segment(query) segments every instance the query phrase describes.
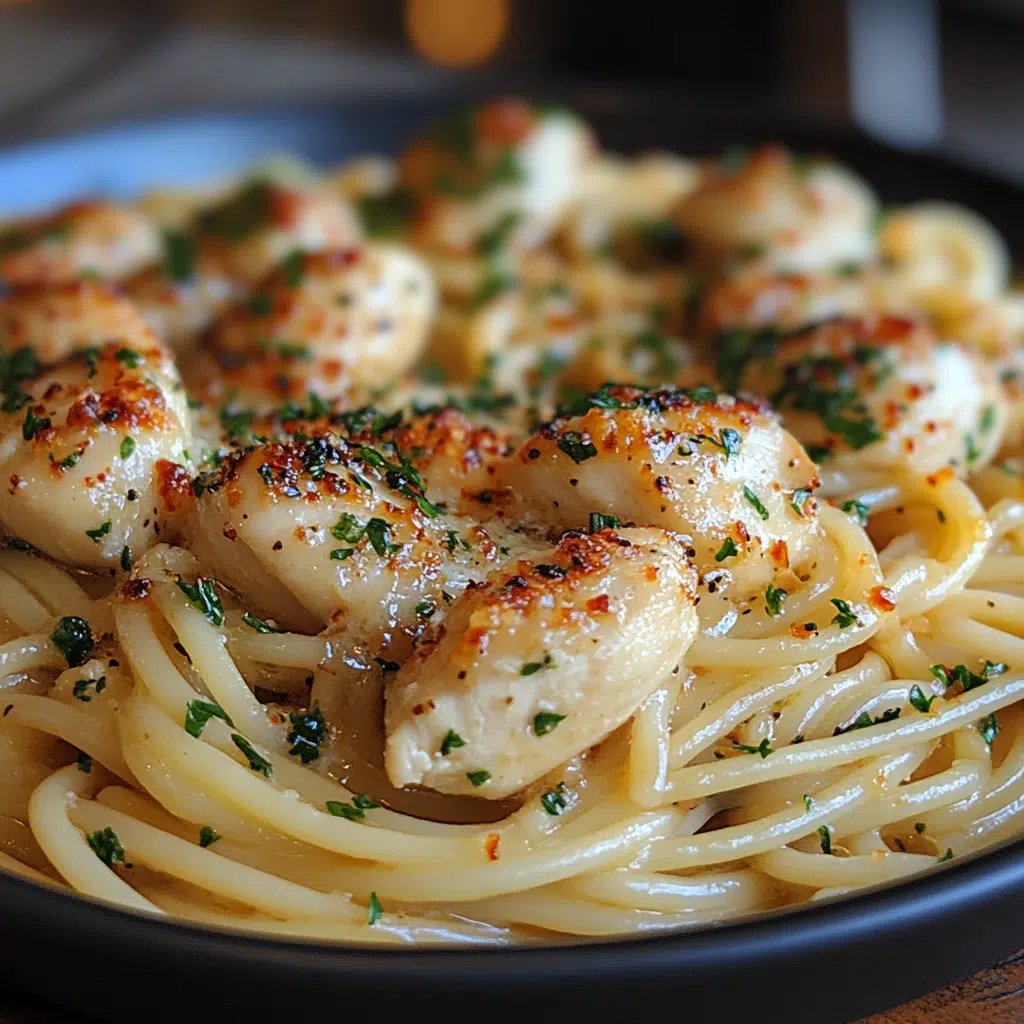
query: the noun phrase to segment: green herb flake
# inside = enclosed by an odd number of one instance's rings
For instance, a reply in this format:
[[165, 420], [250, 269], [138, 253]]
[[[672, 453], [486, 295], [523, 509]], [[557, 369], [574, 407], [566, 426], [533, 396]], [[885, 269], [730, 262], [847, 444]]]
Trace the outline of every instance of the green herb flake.
[[798, 515], [803, 516], [806, 503], [811, 496], [811, 490], [802, 488], [794, 491], [791, 503], [794, 510]]
[[161, 236], [163, 251], [162, 269], [165, 275], [178, 282], [187, 282], [194, 277], [198, 252], [198, 247], [195, 238], [181, 232], [169, 229], [162, 229]]
[[49, 430], [51, 426], [51, 420], [47, 417], [40, 417], [36, 416], [31, 408], [26, 410], [26, 417], [23, 423], [22, 432], [23, 439], [27, 441], [32, 441], [38, 432]]
[[953, 852], [951, 848], [947, 848], [944, 854], [938, 857], [937, 860], [938, 863], [942, 863], [951, 860], [954, 856]]
[[129, 369], [137, 369], [142, 362], [142, 358], [139, 353], [134, 350], [127, 348], [120, 348], [115, 354], [115, 359]]
[[372, 926], [376, 924], [383, 914], [383, 910], [375, 891], [370, 893], [368, 908], [368, 925]]
[[299, 287], [305, 274], [305, 255], [300, 249], [294, 249], [286, 256], [280, 265], [280, 269], [286, 284], [293, 289]]
[[209, 826], [202, 826], [199, 835], [199, 845], [203, 848], [207, 848], [222, 838], [222, 836]]
[[739, 554], [735, 541], [731, 537], [725, 539], [721, 547], [715, 556], [715, 561], [720, 563], [729, 557], [733, 557]]
[[244, 737], [234, 732], [231, 738], [236, 747], [244, 754], [248, 761], [250, 769], [268, 778], [272, 776], [273, 772], [271, 763], [256, 751], [250, 742]]
[[536, 714], [533, 720], [533, 732], [538, 737], [543, 736], [553, 731], [560, 722], [564, 720], [566, 716], [555, 713], [542, 711]]
[[932, 704], [936, 698], [933, 696], [926, 696], [920, 686], [916, 684], [909, 690], [908, 700], [912, 707], [923, 713], [929, 713]]
[[125, 851], [117, 835], [109, 826], [103, 829], [95, 831], [86, 837], [88, 844], [99, 859], [107, 866], [112, 868], [115, 862], [119, 862], [127, 868], [133, 867], [126, 860]]
[[122, 548], [120, 556], [120, 565], [123, 571], [130, 572], [132, 567], [132, 559], [130, 547], [126, 545]]
[[60, 619], [56, 629], [51, 635], [51, 640], [63, 655], [69, 667], [78, 667], [88, 659], [94, 649], [94, 639], [88, 622], [78, 616], [65, 616]]
[[553, 668], [555, 663], [553, 658], [549, 652], [545, 652], [542, 661], [525, 663], [521, 666], [520, 675], [526, 677], [530, 676], [544, 669]]
[[87, 754], [81, 751], [76, 760], [77, 769], [86, 774], [90, 774], [93, 766], [93, 759]]
[[926, 829], [925, 823], [921, 822], [917, 822], [914, 826], [915, 832], [918, 834], [923, 834]]
[[767, 521], [769, 518], [769, 512], [754, 492], [748, 486], [744, 485], [743, 492], [746, 499], [754, 508], [758, 513], [761, 519]]
[[769, 584], [766, 590], [765, 597], [766, 606], [771, 616], [776, 617], [781, 614], [782, 604], [788, 595], [787, 591]]
[[987, 405], [982, 412], [979, 423], [979, 428], [982, 433], [988, 433], [993, 427], [995, 423], [996, 410], [994, 405]]
[[568, 805], [567, 796], [567, 789], [564, 782], [559, 782], [555, 788], [542, 794], [540, 798], [543, 807], [547, 814], [554, 816], [559, 816], [566, 810]]
[[292, 745], [288, 752], [291, 756], [298, 756], [304, 765], [318, 759], [320, 754], [319, 745], [328, 737], [328, 728], [318, 706], [314, 704], [312, 708], [305, 712], [294, 712], [289, 714], [290, 730], [285, 738]]
[[811, 813], [813, 806], [813, 802], [812, 798], [808, 795], [804, 793], [803, 798], [804, 805], [807, 813]]
[[244, 624], [258, 633], [265, 634], [275, 634], [281, 631], [272, 626], [265, 621], [255, 616], [248, 611], [243, 614], [242, 619]]
[[73, 697], [84, 703], [92, 702], [92, 695], [89, 691], [91, 686], [95, 694], [101, 693], [105, 690], [107, 682], [106, 676], [101, 676], [98, 680], [84, 679], [77, 680], [73, 685], [72, 692]]
[[112, 521], [107, 520], [98, 527], [94, 529], [84, 531], [86, 535], [96, 544], [101, 543], [101, 539], [110, 533], [112, 528]]
[[602, 531], [606, 529], [616, 529], [621, 528], [623, 524], [617, 516], [594, 512], [590, 512], [590, 516], [589, 533], [594, 534]]
[[820, 847], [823, 854], [828, 855], [832, 855], [831, 834], [828, 826], [823, 825], [818, 827], [817, 831], [820, 838]]
[[449, 729], [442, 740], [440, 747], [440, 755], [447, 757], [453, 749], [464, 747], [466, 745], [466, 741], [452, 729]]
[[215, 589], [215, 581], [204, 577], [200, 577], [192, 584], [179, 580], [177, 586], [195, 608], [201, 611], [211, 624], [216, 627], [222, 626], [224, 621], [223, 607]]
[[199, 699], [193, 699], [188, 702], [184, 726], [187, 733], [194, 738], [199, 738], [210, 718], [216, 718], [226, 723], [229, 727], [233, 727], [233, 723], [225, 711], [215, 703]]
[[832, 598], [829, 602], [837, 608], [837, 613], [830, 622], [842, 629], [855, 625], [861, 625], [859, 618], [852, 610], [848, 602], [842, 599], [836, 598]]
[[466, 777], [474, 787], [479, 787], [486, 783], [492, 777], [489, 771], [483, 769], [467, 772]]
[[585, 435], [575, 431], [568, 431], [557, 438], [557, 448], [570, 457], [574, 463], [579, 464], [598, 455], [597, 449], [588, 438], [584, 439]]
[[978, 721], [977, 725], [980, 733], [986, 744], [991, 747], [1000, 730], [1000, 727], [995, 713], [991, 713]]
[[844, 502], [841, 507], [844, 512], [855, 515], [860, 525], [865, 528], [868, 524], [870, 508], [864, 503], [856, 499], [851, 499]]
[[774, 749], [771, 745], [769, 740], [766, 736], [757, 746], [753, 746], [736, 743], [733, 744], [733, 748], [747, 754], [758, 754], [763, 759], [767, 758], [770, 754], [774, 753]]

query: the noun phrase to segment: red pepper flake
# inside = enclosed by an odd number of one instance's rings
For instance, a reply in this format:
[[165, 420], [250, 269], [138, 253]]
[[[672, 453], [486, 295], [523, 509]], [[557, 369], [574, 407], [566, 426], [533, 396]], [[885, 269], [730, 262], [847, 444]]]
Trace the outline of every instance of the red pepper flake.
[[145, 578], [139, 579], [130, 579], [122, 586], [122, 599], [126, 602], [132, 602], [144, 600], [149, 596], [151, 581]]
[[[586, 607], [589, 613], [596, 614], [608, 614], [610, 606], [609, 596], [605, 594], [588, 600]], [[648, 575], [653, 568], [654, 572], [654, 578], [649, 581], [653, 582], [657, 577], [657, 568], [652, 566], [648, 566]]]
[[158, 460], [154, 466], [157, 477], [157, 489], [165, 507], [170, 512], [174, 512], [194, 498], [190, 477], [184, 466], [168, 460]]
[[497, 861], [499, 857], [498, 849], [500, 841], [500, 834], [496, 833], [489, 833], [485, 842], [485, 850], [490, 861]]
[[774, 541], [769, 550], [769, 555], [774, 565], [780, 568], [789, 568], [789, 562], [788, 547], [785, 541], [781, 540]]
[[945, 466], [935, 473], [926, 476], [926, 481], [929, 486], [935, 487], [945, 483], [953, 479], [955, 475], [952, 466]]
[[807, 628], [813, 624], [795, 624], [790, 627], [790, 631], [793, 636], [798, 639], [807, 639], [816, 634], [818, 629]]
[[868, 598], [868, 603], [879, 611], [888, 612], [895, 610], [897, 606], [896, 597], [892, 590], [884, 586], [879, 585], [874, 587], [869, 591]]

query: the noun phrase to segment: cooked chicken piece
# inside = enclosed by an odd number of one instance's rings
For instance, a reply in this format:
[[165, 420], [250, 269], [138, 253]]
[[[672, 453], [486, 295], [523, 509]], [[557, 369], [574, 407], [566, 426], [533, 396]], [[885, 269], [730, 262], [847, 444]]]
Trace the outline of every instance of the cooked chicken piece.
[[581, 169], [591, 157], [594, 146], [590, 130], [574, 116], [564, 111], [541, 111], [522, 101], [504, 98], [460, 114], [413, 143], [400, 160], [400, 185], [411, 194], [418, 208], [413, 234], [418, 246], [444, 253], [493, 255], [505, 248], [533, 248], [549, 235], [572, 198]]
[[717, 571], [722, 590], [730, 579], [740, 589], [759, 589], [781, 568], [800, 565], [822, 535], [810, 491], [817, 485], [815, 467], [799, 444], [766, 408], [701, 389], [692, 392], [609, 386], [583, 398], [569, 414], [559, 417], [523, 443], [498, 474], [498, 506], [503, 517], [544, 526], [553, 531], [586, 529], [596, 516], [613, 516], [625, 524], [657, 526], [682, 535], [700, 572]]
[[88, 276], [115, 280], [123, 278], [154, 261], [159, 254], [159, 241], [155, 225], [137, 208], [103, 201], [87, 201], [72, 204], [47, 215], [0, 226], [0, 279], [13, 286], [60, 285]]
[[240, 591], [255, 609], [290, 627], [315, 633], [328, 624], [356, 656], [388, 651], [388, 658], [401, 658], [432, 614], [474, 578], [480, 578], [498, 556], [498, 546], [473, 524], [444, 514], [424, 496], [422, 479], [407, 458], [385, 444], [345, 438], [322, 424], [301, 423], [303, 439], [239, 449], [199, 478], [196, 514], [189, 527], [189, 546], [212, 575]]
[[43, 370], [30, 347], [21, 349], [11, 357], [5, 399], [0, 417], [0, 475], [8, 492], [0, 504], [0, 525], [6, 533], [29, 542], [55, 559], [88, 568], [126, 567], [160, 537], [166, 540], [191, 497], [186, 452], [190, 441], [185, 395], [168, 352], [152, 340], [148, 345], [127, 339], [80, 351]]
[[442, 626], [420, 642], [413, 655], [386, 686], [386, 769], [395, 786], [418, 784], [443, 792], [497, 799], [511, 795], [599, 741], [624, 722], [679, 664], [696, 633], [695, 576], [680, 540], [659, 529], [629, 529], [566, 537], [553, 549], [530, 560], [517, 560], [490, 574], [485, 583], [466, 592], [451, 609]]
[[0, 299], [0, 351], [10, 354], [26, 346], [31, 347], [37, 360], [44, 365], [58, 363], [74, 353], [102, 346], [116, 338], [135, 348], [151, 348], [158, 342], [135, 306], [108, 284], [89, 280], [69, 283], [55, 288], [34, 288], [21, 291]]
[[326, 400], [343, 396], [353, 387], [381, 388], [410, 369], [424, 346], [436, 305], [435, 288], [423, 263], [409, 251], [394, 245], [368, 245], [359, 249], [332, 250], [316, 254], [292, 253], [250, 298], [238, 304], [213, 326], [203, 343], [210, 361], [200, 361], [193, 373], [196, 393], [205, 401], [218, 402], [231, 395], [235, 404], [256, 408], [274, 407], [288, 401], [303, 402], [310, 391]]
[[676, 210], [676, 220], [693, 245], [701, 261], [715, 265], [744, 260], [761, 260], [771, 269], [800, 272], [834, 269], [842, 264], [866, 262], [874, 253], [873, 220], [878, 203], [866, 185], [849, 171], [833, 163], [800, 161], [781, 146], [764, 146], [749, 154], [735, 152], [707, 169], [702, 183], [682, 200]]
[[783, 339], [773, 352], [752, 360], [740, 371], [741, 388], [772, 397], [788, 428], [822, 465], [826, 497], [845, 492], [855, 478], [863, 487], [871, 478], [905, 472], [931, 474], [949, 465], [961, 478], [985, 466], [997, 452], [1008, 419], [1007, 407], [993, 368], [968, 347], [939, 340], [927, 326], [897, 317], [836, 320]]
[[363, 237], [358, 217], [352, 208], [325, 186], [298, 190], [257, 177], [244, 182], [234, 193], [198, 214], [197, 225], [202, 251], [215, 258], [228, 275], [248, 284], [254, 284], [262, 279], [290, 253], [296, 249], [311, 252], [357, 245]]

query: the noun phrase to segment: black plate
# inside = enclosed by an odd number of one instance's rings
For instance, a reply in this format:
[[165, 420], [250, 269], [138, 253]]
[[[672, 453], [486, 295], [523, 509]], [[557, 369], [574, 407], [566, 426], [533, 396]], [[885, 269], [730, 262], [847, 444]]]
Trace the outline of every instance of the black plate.
[[[356, 1013], [416, 1012], [429, 1021], [505, 1020], [513, 1011], [537, 1022], [576, 1016], [631, 1021], [659, 1011], [685, 1023], [783, 1020], [818, 1024], [856, 1019], [963, 978], [1024, 946], [1024, 840], [907, 882], [847, 899], [664, 938], [500, 951], [382, 951], [260, 939], [153, 919], [0, 875], [0, 977], [100, 1019], [133, 1021], [334, 1019]], [[393, 151], [437, 107], [437, 102], [403, 106], [313, 107], [216, 114], [133, 125], [0, 153], [0, 209], [30, 209], [96, 190], [123, 194], [173, 179], [196, 182], [233, 171], [272, 150], [292, 150], [321, 163], [366, 150]], [[835, 153], [866, 175], [888, 202], [935, 197], [964, 202], [995, 221], [1018, 253], [1024, 250], [1024, 214], [1018, 189], [936, 157], [902, 153], [846, 130], [770, 117], [753, 110], [693, 108], [671, 98], [579, 93], [563, 97], [591, 117], [605, 143], [620, 149], [669, 148], [695, 154], [776, 137], [801, 148]]]

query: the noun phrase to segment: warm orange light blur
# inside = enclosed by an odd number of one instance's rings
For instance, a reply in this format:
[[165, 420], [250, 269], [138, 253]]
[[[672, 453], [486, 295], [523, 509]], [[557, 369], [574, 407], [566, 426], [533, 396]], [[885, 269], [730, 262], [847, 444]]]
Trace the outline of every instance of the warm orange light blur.
[[505, 35], [509, 19], [508, 0], [406, 0], [405, 11], [406, 31], [415, 49], [428, 61], [451, 67], [467, 67], [484, 62], [495, 52]]

